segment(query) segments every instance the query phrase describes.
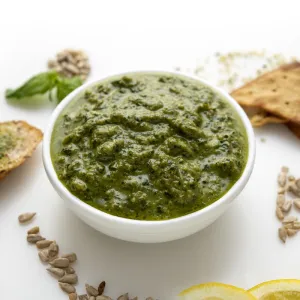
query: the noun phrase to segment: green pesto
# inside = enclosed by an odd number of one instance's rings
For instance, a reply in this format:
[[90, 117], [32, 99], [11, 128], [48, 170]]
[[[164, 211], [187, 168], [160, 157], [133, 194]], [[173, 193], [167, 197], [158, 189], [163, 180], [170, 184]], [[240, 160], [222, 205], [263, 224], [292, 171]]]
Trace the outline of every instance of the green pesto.
[[6, 155], [9, 151], [15, 147], [17, 140], [17, 138], [12, 135], [9, 131], [6, 131], [0, 130], [0, 160], [3, 159], [5, 160], [6, 159]]
[[185, 215], [199, 210], [216, 201], [226, 193], [242, 174], [247, 160], [248, 152], [248, 142], [242, 123], [235, 111], [219, 94], [195, 80], [166, 73], [133, 73], [122, 77], [113, 77], [92, 86], [83, 92], [66, 107], [57, 120], [52, 134], [51, 149], [52, 161], [58, 177], [68, 190], [83, 201], [100, 210], [121, 217], [142, 220], [165, 220]]

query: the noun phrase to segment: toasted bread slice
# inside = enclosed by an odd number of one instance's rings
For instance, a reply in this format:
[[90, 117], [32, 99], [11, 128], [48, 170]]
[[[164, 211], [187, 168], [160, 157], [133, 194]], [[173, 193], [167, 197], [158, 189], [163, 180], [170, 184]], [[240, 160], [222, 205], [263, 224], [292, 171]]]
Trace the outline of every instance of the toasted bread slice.
[[33, 152], [44, 136], [40, 130], [30, 125], [24, 121], [11, 121], [7, 122], [0, 123], [0, 179], [4, 178], [9, 172], [23, 163], [27, 158], [31, 156]]

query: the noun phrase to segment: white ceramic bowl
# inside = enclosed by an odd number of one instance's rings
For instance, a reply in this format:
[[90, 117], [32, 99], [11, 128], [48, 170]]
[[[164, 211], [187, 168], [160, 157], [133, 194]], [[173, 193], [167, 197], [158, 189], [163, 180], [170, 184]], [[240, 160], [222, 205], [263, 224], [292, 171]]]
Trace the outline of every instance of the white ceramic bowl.
[[[120, 239], [128, 241], [144, 243], [153, 243], [164, 242], [179, 239], [190, 235], [208, 226], [224, 213], [228, 208], [232, 202], [244, 188], [250, 176], [253, 169], [255, 156], [255, 141], [252, 127], [246, 115], [243, 110], [232, 97], [225, 92], [204, 81], [197, 78], [174, 72], [160, 72], [184, 76], [197, 80], [201, 83], [208, 86], [221, 95], [227, 100], [236, 111], [241, 119], [247, 133], [249, 149], [248, 150], [248, 161], [241, 177], [225, 195], [215, 202], [203, 209], [187, 215], [173, 219], [161, 221], [143, 221], [127, 219], [111, 215], [96, 209], [85, 203], [69, 192], [65, 186], [58, 179], [51, 160], [50, 153], [50, 143], [53, 128], [57, 118], [65, 107], [71, 102], [78, 93], [90, 86], [106, 78], [101, 79], [91, 83], [87, 83], [78, 88], [66, 97], [57, 107], [52, 115], [47, 129], [44, 136], [43, 149], [43, 159], [45, 169], [50, 181], [57, 192], [73, 212], [86, 223], [107, 235]], [[118, 75], [126, 75], [124, 74], [115, 74]]]

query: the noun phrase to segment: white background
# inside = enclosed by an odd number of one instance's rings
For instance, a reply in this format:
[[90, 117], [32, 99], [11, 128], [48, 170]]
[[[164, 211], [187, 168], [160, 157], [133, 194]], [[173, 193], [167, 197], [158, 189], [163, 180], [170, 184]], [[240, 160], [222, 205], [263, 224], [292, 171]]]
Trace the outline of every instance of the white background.
[[[299, 267], [300, 236], [289, 239], [285, 246], [277, 238], [278, 222], [274, 215], [277, 172], [283, 164], [288, 165], [296, 176], [300, 176], [299, 141], [283, 126], [279, 125], [257, 130], [257, 160], [251, 180], [237, 201], [225, 215], [207, 229], [183, 240], [162, 244], [145, 245], [124, 242], [107, 237], [85, 225], [66, 208], [47, 180], [42, 164], [40, 146], [30, 160], [0, 183], [0, 299], [60, 300], [68, 298], [58, 287], [56, 282], [45, 270], [45, 266], [39, 261], [35, 247], [26, 243], [26, 227], [18, 225], [17, 216], [24, 211], [37, 211], [38, 215], [33, 223], [41, 227], [42, 234], [50, 239], [56, 239], [63, 252], [75, 251], [80, 259], [75, 265], [79, 278], [78, 292], [83, 294], [85, 282], [96, 285], [102, 280], [107, 280], [107, 294], [115, 298], [128, 290], [133, 298], [136, 294], [143, 300], [147, 295], [160, 299], [174, 299], [181, 290], [195, 284], [210, 281], [219, 281], [248, 288], [262, 281], [279, 278], [300, 278]], [[109, 73], [139, 69], [162, 69], [171, 70], [178, 65], [182, 66], [195, 64], [197, 59], [216, 51], [263, 49], [293, 55], [300, 54], [300, 30], [299, 1], [228, 1], [162, 1], [90, 1], [0, 0], [0, 120], [24, 119], [43, 130], [54, 107], [52, 103], [45, 102], [35, 106], [7, 103], [3, 95], [5, 88], [16, 86], [32, 75], [46, 69], [46, 60], [65, 47], [84, 48], [90, 57], [93, 71], [90, 79], [94, 80]], [[266, 138], [266, 143], [261, 142], [260, 137]]]

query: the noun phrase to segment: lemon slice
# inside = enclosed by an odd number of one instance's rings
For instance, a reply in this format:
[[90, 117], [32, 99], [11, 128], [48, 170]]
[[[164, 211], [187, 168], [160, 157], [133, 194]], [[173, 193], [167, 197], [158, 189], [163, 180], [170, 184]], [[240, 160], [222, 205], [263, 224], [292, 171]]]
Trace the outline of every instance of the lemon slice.
[[257, 299], [262, 300], [300, 300], [300, 280], [292, 279], [283, 279], [281, 280], [275, 280], [262, 283], [250, 289], [249, 292], [253, 294]]
[[207, 283], [205, 284], [200, 284], [189, 288], [183, 291], [179, 295], [181, 300], [238, 300], [256, 300], [256, 298], [248, 292], [240, 288], [234, 286], [218, 283]]

